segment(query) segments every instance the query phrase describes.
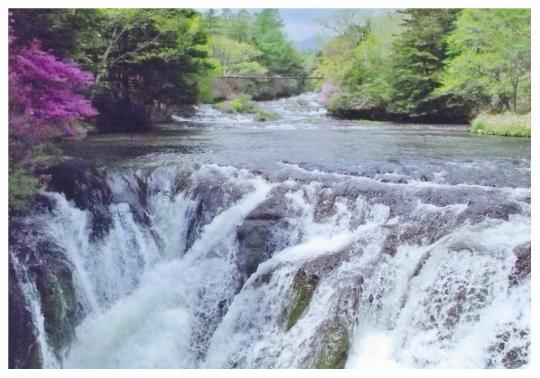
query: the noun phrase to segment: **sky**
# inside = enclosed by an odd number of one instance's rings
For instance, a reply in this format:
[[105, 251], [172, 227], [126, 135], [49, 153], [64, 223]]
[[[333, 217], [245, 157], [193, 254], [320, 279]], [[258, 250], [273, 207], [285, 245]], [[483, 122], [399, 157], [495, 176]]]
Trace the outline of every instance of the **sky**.
[[285, 25], [284, 30], [292, 41], [300, 42], [318, 34], [318, 33], [322, 31], [322, 27], [317, 23], [317, 19], [331, 15], [336, 10], [332, 9], [301, 9], [283, 8], [279, 10]]

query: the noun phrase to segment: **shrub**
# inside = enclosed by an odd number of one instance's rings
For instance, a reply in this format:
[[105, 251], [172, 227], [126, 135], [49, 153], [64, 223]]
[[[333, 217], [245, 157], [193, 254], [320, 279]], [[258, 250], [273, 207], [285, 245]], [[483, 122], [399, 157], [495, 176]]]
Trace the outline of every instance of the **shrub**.
[[226, 113], [248, 113], [252, 114], [257, 112], [259, 110], [253, 101], [252, 101], [250, 96], [242, 94], [232, 100], [220, 102], [214, 105], [216, 109]]
[[214, 104], [214, 108], [221, 111], [225, 113], [246, 113], [255, 115], [255, 120], [263, 122], [268, 121], [273, 121], [279, 118], [276, 113], [263, 110], [256, 105], [256, 103], [251, 100], [251, 97], [245, 94], [241, 94], [232, 100], [224, 101]]
[[516, 113], [506, 112], [507, 113], [496, 114], [480, 113], [472, 122], [472, 126], [471, 131], [480, 135], [497, 135], [506, 136], [527, 137], [531, 137], [531, 122], [530, 113], [521, 115]]
[[19, 167], [10, 170], [9, 175], [9, 184], [8, 188], [9, 196], [9, 207], [12, 209], [21, 210], [25, 208], [31, 198], [36, 192], [39, 185], [39, 181], [29, 170]]

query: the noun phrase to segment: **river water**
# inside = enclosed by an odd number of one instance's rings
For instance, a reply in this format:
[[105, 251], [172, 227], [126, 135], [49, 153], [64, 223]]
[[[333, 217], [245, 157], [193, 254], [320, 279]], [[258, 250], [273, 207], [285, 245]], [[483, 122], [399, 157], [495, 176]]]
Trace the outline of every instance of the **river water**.
[[[51, 352], [50, 335], [45, 335], [38, 294], [28, 278], [23, 280], [27, 299], [32, 306], [44, 367], [206, 368], [371, 367], [450, 367], [471, 368], [528, 366], [530, 349], [530, 278], [524, 262], [530, 255], [530, 140], [472, 135], [466, 126], [395, 125], [330, 119], [318, 105], [314, 93], [291, 98], [261, 103], [262, 107], [280, 114], [278, 122], [256, 122], [248, 115], [227, 115], [201, 104], [194, 118], [180, 118], [150, 135], [95, 136], [65, 146], [67, 154], [95, 162], [105, 177], [113, 200], [103, 205], [111, 221], [107, 232], [99, 238], [90, 237], [95, 214], [66, 199], [64, 193], [42, 192], [53, 204], [51, 211], [34, 215], [34, 221], [46, 237], [57, 245], [73, 267], [74, 287], [80, 315], [70, 346]], [[25, 268], [17, 264], [18, 277], [25, 277]]]

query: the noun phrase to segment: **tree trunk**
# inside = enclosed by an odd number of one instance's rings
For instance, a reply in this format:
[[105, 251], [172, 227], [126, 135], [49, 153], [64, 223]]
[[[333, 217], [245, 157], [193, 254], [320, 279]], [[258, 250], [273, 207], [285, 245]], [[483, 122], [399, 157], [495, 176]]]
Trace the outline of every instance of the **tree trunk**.
[[513, 83], [513, 110], [515, 114], [517, 110], [517, 93], [519, 81], [519, 78], [516, 78]]
[[109, 56], [111, 53], [114, 47], [120, 38], [127, 29], [125, 26], [117, 35], [117, 29], [115, 27], [108, 45], [100, 60], [100, 64], [96, 76], [93, 89], [90, 97], [92, 101], [96, 94], [96, 90], [99, 84], [107, 72], [108, 64], [107, 64]]

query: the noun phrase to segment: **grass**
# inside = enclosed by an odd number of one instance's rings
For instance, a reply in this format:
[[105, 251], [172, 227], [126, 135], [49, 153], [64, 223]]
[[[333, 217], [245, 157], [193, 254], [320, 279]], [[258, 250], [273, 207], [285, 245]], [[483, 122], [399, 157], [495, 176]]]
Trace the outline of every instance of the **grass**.
[[495, 135], [521, 137], [531, 137], [531, 122], [530, 113], [521, 115], [516, 113], [506, 112], [507, 113], [496, 114], [480, 113], [472, 122], [471, 132], [481, 135]]
[[27, 210], [38, 190], [40, 186], [44, 184], [47, 179], [46, 175], [40, 175], [36, 173], [36, 168], [40, 166], [52, 164], [62, 155], [62, 149], [56, 145], [51, 143], [47, 145], [37, 145], [32, 148], [31, 156], [26, 160], [15, 162], [10, 162], [8, 178], [8, 203], [10, 211], [23, 212]]
[[259, 107], [258, 107], [254, 101], [252, 101], [250, 96], [242, 94], [232, 100], [224, 101], [214, 104], [214, 108], [222, 112], [227, 113], [232, 113], [236, 114], [240, 113], [253, 114], [255, 115], [255, 120], [263, 122], [268, 121], [274, 121], [279, 119], [279, 117], [276, 113], [263, 110]]

